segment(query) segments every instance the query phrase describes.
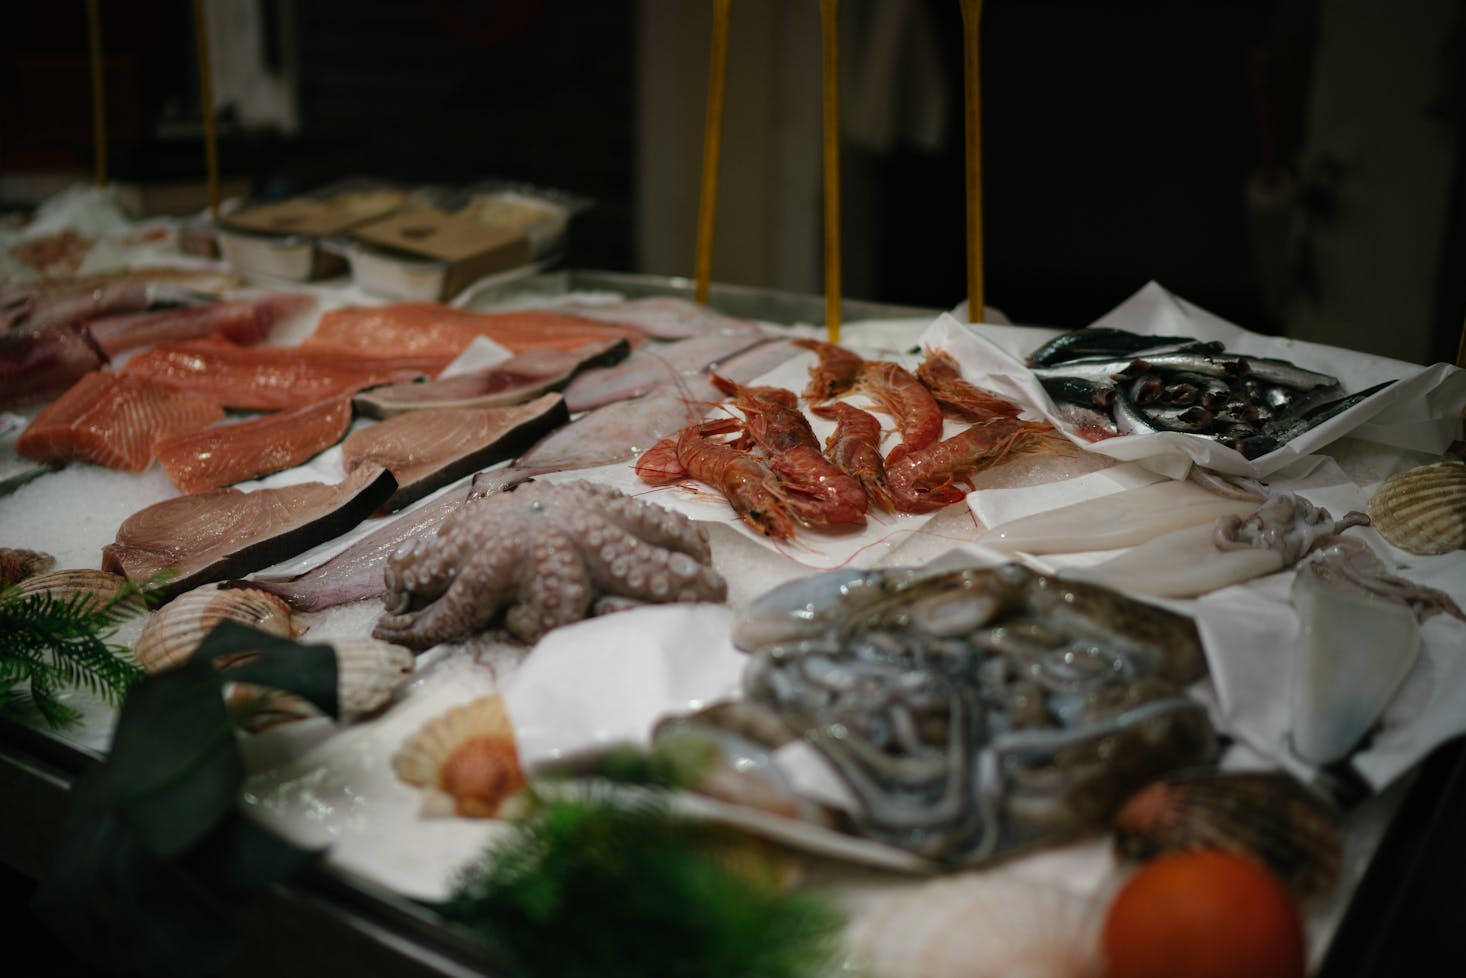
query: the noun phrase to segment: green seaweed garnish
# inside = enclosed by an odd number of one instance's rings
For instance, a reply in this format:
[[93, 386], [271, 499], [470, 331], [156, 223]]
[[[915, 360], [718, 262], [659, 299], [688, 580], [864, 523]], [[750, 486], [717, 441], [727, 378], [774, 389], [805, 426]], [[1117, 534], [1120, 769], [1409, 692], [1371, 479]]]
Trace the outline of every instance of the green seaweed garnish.
[[62, 701], [62, 691], [68, 688], [84, 688], [115, 707], [127, 691], [146, 675], [125, 646], [110, 640], [121, 623], [147, 610], [148, 585], [128, 581], [113, 597], [101, 601], [96, 595], [81, 593], [64, 598], [42, 593], [27, 594], [14, 585], [0, 590], [0, 716], [26, 722], [38, 720], [54, 730], [77, 726], [83, 714]]
[[825, 895], [782, 887], [773, 872], [742, 872], [731, 867], [728, 852], [751, 843], [718, 829], [672, 817], [659, 792], [638, 793], [635, 802], [609, 791], [570, 799], [528, 794], [528, 810], [516, 820], [516, 833], [489, 848], [481, 862], [465, 871], [440, 913], [476, 936], [516, 977], [555, 978], [578, 976], [657, 978], [791, 978], [828, 973], [844, 918]]

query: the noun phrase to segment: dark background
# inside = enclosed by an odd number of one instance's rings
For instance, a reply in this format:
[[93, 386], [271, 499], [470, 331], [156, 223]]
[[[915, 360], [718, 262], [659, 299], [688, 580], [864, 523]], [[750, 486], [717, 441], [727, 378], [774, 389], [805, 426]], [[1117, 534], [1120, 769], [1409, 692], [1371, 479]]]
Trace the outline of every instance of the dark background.
[[[983, 50], [985, 219], [988, 302], [1020, 321], [1071, 327], [1086, 324], [1152, 279], [1225, 318], [1261, 332], [1280, 332], [1279, 313], [1262, 296], [1249, 240], [1243, 190], [1250, 178], [1268, 180], [1296, 167], [1305, 129], [1316, 31], [1315, 0], [1134, 0], [1101, 4], [1082, 0], [990, 0], [984, 5], [983, 38], [1002, 37]], [[290, 18], [298, 41], [300, 132], [289, 139], [221, 124], [225, 171], [248, 178], [260, 196], [282, 196], [355, 174], [418, 182], [512, 179], [574, 192], [596, 203], [576, 220], [565, 262], [572, 267], [667, 273], [635, 267], [637, 11], [634, 0], [573, 3], [551, 0], [315, 0], [293, 3], [260, 0], [270, 18]], [[166, 0], [102, 4], [108, 81], [109, 170], [119, 179], [198, 175], [202, 169], [190, 4]], [[851, 226], [876, 229], [855, 247], [875, 249], [854, 297], [945, 308], [965, 293], [961, 208], [962, 149], [959, 137], [937, 155], [906, 148], [848, 164], [878, 188]], [[89, 165], [91, 128], [84, 5], [79, 2], [10, 4], [0, 52], [0, 170]], [[1465, 247], [1455, 231], [1442, 249], [1436, 359], [1453, 360], [1466, 302]], [[960, 77], [960, 13], [955, 1], [927, 0], [940, 25], [953, 78]], [[1305, 205], [1326, 221], [1331, 203], [1324, 173]], [[1286, 271], [1296, 289], [1310, 288], [1307, 254]], [[1445, 108], [1462, 124], [1460, 78]], [[953, 133], [961, 133], [960, 99], [952, 99]], [[265, 63], [279, 63], [283, 53], [266, 44]], [[1449, 207], [1462, 212], [1460, 179]]]

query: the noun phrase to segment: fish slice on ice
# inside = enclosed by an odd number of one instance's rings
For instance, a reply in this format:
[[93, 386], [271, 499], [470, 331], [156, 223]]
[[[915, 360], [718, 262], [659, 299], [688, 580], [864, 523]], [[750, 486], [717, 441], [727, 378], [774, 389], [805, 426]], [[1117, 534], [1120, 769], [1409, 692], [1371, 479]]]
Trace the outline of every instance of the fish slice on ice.
[[161, 590], [166, 599], [203, 584], [241, 577], [279, 562], [333, 538], [358, 524], [390, 496], [397, 486], [390, 472], [381, 466], [362, 466], [335, 485], [316, 482], [249, 491], [230, 488], [173, 498], [148, 506], [123, 521], [113, 542], [102, 549], [102, 569], [143, 581], [163, 572], [172, 575]]
[[114, 469], [137, 472], [145, 470], [153, 459], [152, 446], [160, 439], [195, 431], [223, 418], [224, 411], [217, 402], [142, 377], [95, 370], [80, 379], [32, 420], [15, 444], [18, 453], [38, 462], [84, 461]]
[[242, 422], [214, 426], [158, 440], [152, 451], [176, 487], [186, 493], [197, 493], [257, 478], [299, 465], [343, 439], [351, 422], [351, 401], [348, 395], [339, 395], [312, 404], [276, 412]]

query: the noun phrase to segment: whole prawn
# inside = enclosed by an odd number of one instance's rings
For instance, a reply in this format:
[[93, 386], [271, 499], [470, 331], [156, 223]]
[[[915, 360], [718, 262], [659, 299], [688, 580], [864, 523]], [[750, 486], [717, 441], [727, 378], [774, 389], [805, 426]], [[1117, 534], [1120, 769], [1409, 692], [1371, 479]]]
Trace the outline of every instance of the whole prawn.
[[943, 423], [941, 407], [928, 389], [913, 374], [893, 361], [865, 361], [857, 388], [875, 401], [879, 410], [894, 417], [901, 440], [885, 458], [887, 467], [904, 457], [932, 445], [941, 435]]
[[796, 518], [810, 526], [842, 526], [863, 523], [868, 504], [865, 490], [859, 481], [826, 458], [808, 419], [798, 407], [798, 399], [794, 392], [783, 388], [763, 386], [742, 386], [714, 374], [711, 379], [716, 387], [733, 398], [733, 404], [742, 411], [749, 435], [768, 456], [767, 465], [778, 476], [780, 494]]
[[829, 404], [812, 405], [811, 410], [817, 415], [834, 419], [837, 426], [825, 443], [825, 454], [835, 465], [860, 483], [870, 502], [889, 510], [897, 508], [888, 487], [884, 461], [880, 452], [881, 429], [879, 421], [873, 415], [844, 401], [836, 401]]
[[743, 521], [762, 534], [778, 540], [786, 540], [792, 537], [795, 527], [787, 506], [778, 489], [778, 477], [760, 460], [746, 452], [726, 444], [710, 440], [706, 435], [727, 429], [727, 418], [690, 426], [678, 433], [676, 444], [676, 460], [686, 474], [719, 490]]
[[965, 379], [956, 360], [946, 350], [928, 349], [926, 356], [917, 368], [916, 376], [930, 391], [941, 406], [959, 416], [972, 421], [984, 421], [999, 417], [1015, 418], [1022, 412], [1020, 407], [992, 392], [976, 386]]
[[975, 473], [1001, 463], [1014, 454], [1039, 450], [1049, 441], [1055, 430], [1046, 422], [1019, 421], [1013, 418], [996, 418], [986, 422], [979, 422], [953, 436], [887, 465], [888, 485], [898, 511], [910, 513], [930, 512], [963, 500]]
[[818, 357], [818, 363], [810, 367], [810, 381], [803, 394], [812, 402], [822, 402], [851, 390], [858, 381], [865, 361], [856, 354], [840, 346], [824, 341], [800, 338], [791, 341], [794, 345], [814, 351]]

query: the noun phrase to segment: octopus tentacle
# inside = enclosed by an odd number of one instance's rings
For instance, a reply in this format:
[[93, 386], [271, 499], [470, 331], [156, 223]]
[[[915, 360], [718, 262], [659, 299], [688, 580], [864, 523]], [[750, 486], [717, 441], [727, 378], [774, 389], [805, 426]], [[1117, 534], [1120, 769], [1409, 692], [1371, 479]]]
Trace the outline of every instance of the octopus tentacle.
[[401, 596], [394, 597], [389, 591], [388, 612], [381, 617], [373, 631], [373, 637], [418, 650], [466, 637], [486, 628], [514, 595], [513, 568], [522, 563], [518, 545], [503, 546], [495, 536], [482, 537], [484, 545], [462, 566], [450, 585], [437, 599], [425, 604], [413, 602], [403, 609]]
[[419, 650], [441, 642], [462, 641], [502, 620], [509, 635], [526, 642], [537, 641], [546, 631], [593, 614], [639, 602], [720, 601], [726, 599], [726, 584], [713, 567], [705, 531], [684, 516], [632, 497], [606, 486], [576, 483], [526, 483], [513, 492], [491, 495], [464, 505], [434, 533], [403, 547], [388, 561], [386, 609], [373, 634]]

